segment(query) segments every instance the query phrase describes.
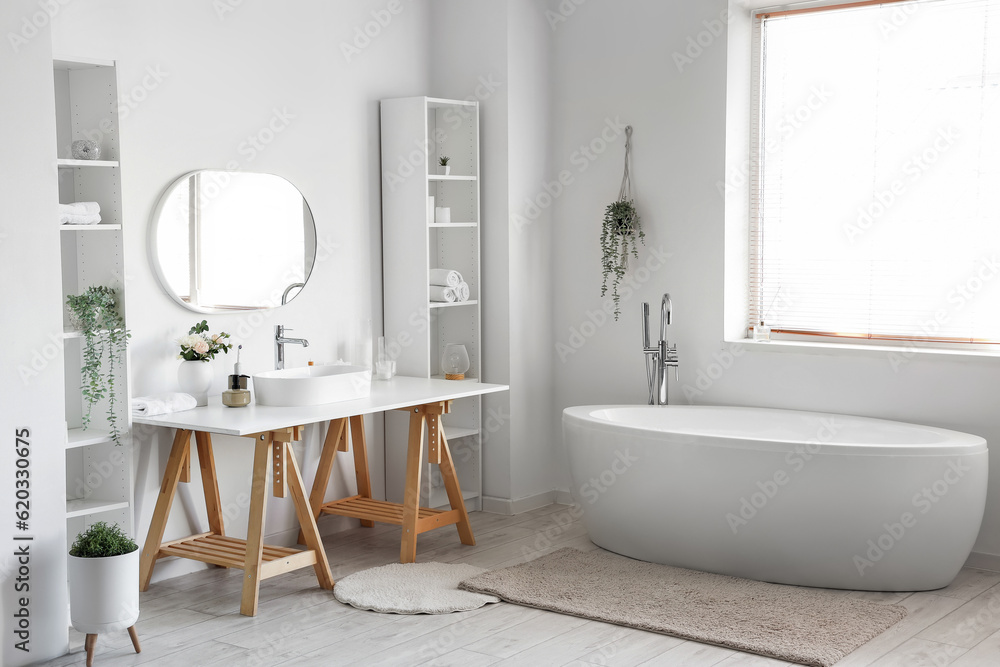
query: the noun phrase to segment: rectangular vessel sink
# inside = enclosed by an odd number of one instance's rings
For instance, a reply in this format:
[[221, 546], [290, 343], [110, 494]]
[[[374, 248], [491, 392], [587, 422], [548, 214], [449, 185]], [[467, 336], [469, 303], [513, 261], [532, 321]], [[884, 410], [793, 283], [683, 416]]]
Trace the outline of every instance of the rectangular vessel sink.
[[298, 407], [318, 405], [367, 397], [371, 390], [371, 371], [365, 367], [360, 366], [327, 364], [263, 372], [253, 375], [253, 381], [256, 403], [263, 406], [286, 407]]

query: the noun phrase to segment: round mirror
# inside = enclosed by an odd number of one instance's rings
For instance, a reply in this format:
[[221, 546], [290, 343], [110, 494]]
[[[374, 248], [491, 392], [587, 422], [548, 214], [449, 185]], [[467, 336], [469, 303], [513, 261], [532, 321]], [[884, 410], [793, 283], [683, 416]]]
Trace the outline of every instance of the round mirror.
[[295, 297], [307, 281], [312, 270], [316, 253], [316, 230], [309, 206], [297, 188], [284, 178], [269, 174], [202, 170], [187, 174], [173, 182], [161, 197], [154, 213], [150, 238], [152, 259], [159, 281], [167, 293], [184, 306], [197, 312], [210, 313], [274, 308]]

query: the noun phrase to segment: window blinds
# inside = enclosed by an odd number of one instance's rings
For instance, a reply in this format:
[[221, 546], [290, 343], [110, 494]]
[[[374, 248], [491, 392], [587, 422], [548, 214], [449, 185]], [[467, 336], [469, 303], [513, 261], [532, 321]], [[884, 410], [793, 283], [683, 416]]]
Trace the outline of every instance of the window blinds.
[[859, 3], [821, 11], [756, 12], [754, 20], [753, 95], [751, 149], [749, 326], [762, 321], [777, 332], [860, 338], [1000, 343], [1000, 0], [917, 0], [881, 4]]

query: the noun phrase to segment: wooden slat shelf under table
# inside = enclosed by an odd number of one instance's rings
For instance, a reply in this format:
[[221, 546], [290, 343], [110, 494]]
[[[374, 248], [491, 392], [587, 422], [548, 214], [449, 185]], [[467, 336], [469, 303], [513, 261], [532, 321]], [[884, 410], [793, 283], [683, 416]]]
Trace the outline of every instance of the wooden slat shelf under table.
[[[321, 506], [321, 513], [348, 517], [394, 525], [403, 525], [405, 507], [401, 504], [377, 500], [359, 496], [353, 496], [348, 498], [328, 502]], [[457, 510], [444, 510], [420, 507], [418, 513], [417, 534], [440, 527], [457, 524], [461, 518], [461, 513]]]

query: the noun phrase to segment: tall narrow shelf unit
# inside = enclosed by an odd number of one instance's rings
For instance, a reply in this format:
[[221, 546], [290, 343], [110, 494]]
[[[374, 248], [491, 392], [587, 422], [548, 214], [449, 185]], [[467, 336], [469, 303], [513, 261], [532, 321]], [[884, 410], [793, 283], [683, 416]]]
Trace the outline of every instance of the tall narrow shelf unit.
[[[447, 343], [464, 344], [472, 362], [464, 382], [479, 382], [482, 350], [481, 326], [479, 102], [421, 97], [386, 99], [381, 101], [381, 147], [382, 167], [384, 332], [389, 352], [395, 355], [398, 374], [423, 377], [444, 377], [440, 367], [441, 353]], [[455, 400], [451, 413], [442, 418], [463, 493], [470, 508], [481, 509], [482, 479], [481, 398]], [[402, 413], [386, 415], [386, 486], [390, 501], [402, 502], [402, 497], [392, 497], [392, 493], [404, 488], [408, 418]], [[435, 267], [460, 271], [470, 288], [470, 299], [462, 303], [431, 303], [428, 272]], [[439, 508], [449, 503], [438, 469], [424, 461], [421, 487], [422, 505]], [[428, 197], [434, 197], [434, 206], [451, 208], [451, 223], [436, 223]], [[451, 174], [439, 175], [438, 157], [450, 156]]]
[[[128, 534], [134, 533], [132, 503], [134, 489], [130, 429], [128, 353], [120, 369], [116, 410], [123, 445], [118, 447], [111, 439], [105, 418], [108, 408], [106, 401], [93, 406], [90, 428], [81, 429], [85, 406], [80, 392], [84, 340], [81, 333], [73, 329], [65, 304], [67, 295], [78, 294], [97, 284], [115, 288], [121, 311], [125, 312], [125, 274], [116, 65], [113, 61], [60, 57], [53, 62], [56, 112], [56, 152], [60, 203], [95, 201], [100, 204], [101, 222], [95, 225], [60, 225], [62, 277], [64, 363], [67, 434], [65, 447], [66, 465], [66, 506], [67, 532], [70, 541], [87, 526], [98, 520], [119, 523]], [[100, 160], [74, 160], [70, 145], [77, 139], [94, 139], [101, 147]]]

